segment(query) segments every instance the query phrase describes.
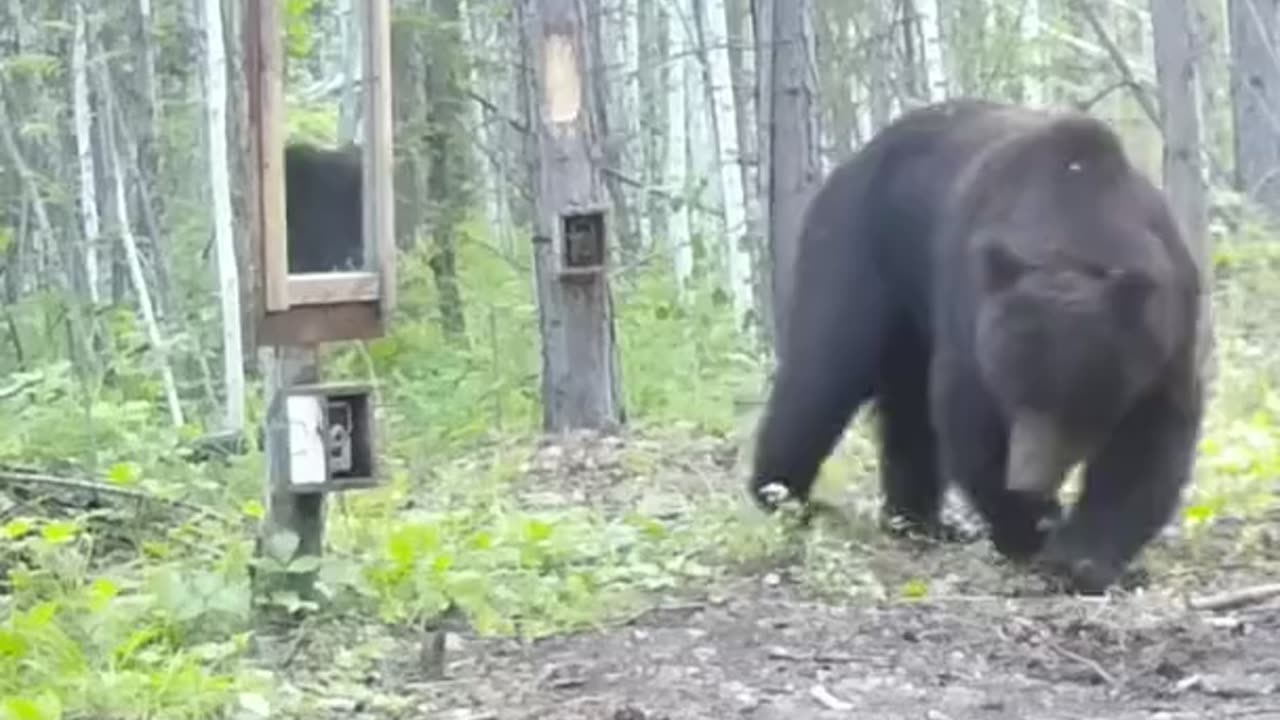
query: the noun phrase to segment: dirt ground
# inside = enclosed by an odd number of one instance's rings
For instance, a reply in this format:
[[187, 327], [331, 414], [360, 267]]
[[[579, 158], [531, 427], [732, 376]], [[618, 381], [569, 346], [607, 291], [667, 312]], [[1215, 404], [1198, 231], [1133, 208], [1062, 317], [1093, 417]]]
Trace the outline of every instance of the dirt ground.
[[[1228, 608], [1190, 610], [1185, 598], [1280, 580], [1280, 543], [1254, 545], [1244, 562], [1238, 550], [1240, 526], [1227, 523], [1214, 535], [1199, 542], [1193, 563], [1175, 535], [1159, 542], [1150, 585], [1136, 592], [1092, 599], [1037, 593], [1014, 569], [1003, 567], [983, 542], [925, 548], [887, 539], [866, 551], [876, 571], [937, 579], [923, 601], [834, 601], [814, 592], [786, 565], [741, 573], [707, 592], [662, 599], [654, 609], [595, 632], [525, 643], [454, 634], [447, 638], [443, 678], [422, 677], [422, 636], [366, 628], [361, 638], [382, 660], [357, 680], [325, 681], [344, 676], [342, 667], [328, 667], [298, 686], [298, 693], [327, 696], [313, 717], [356, 718], [412, 717], [445, 720], [636, 720], [865, 718], [878, 720], [1057, 719], [1154, 720], [1240, 718], [1280, 720], [1280, 597]], [[732, 450], [713, 440], [682, 459], [662, 450], [660, 442], [609, 439], [584, 447], [545, 447], [526, 469], [528, 502], [584, 502], [624, 507], [662, 487], [683, 495], [740, 484]], [[319, 649], [304, 653], [311, 671], [335, 656]], [[649, 452], [652, 463], [636, 462], [635, 453]], [[1267, 522], [1280, 530], [1280, 517]]]
[[755, 589], [721, 604], [695, 604], [653, 613], [633, 625], [596, 634], [550, 640], [525, 648], [501, 642], [464, 642], [445, 682], [420, 685], [423, 716], [456, 720], [501, 719], [683, 720], [719, 718], [815, 719], [861, 717], [888, 720], [916, 720], [1024, 718], [1069, 719], [1280, 718], [1280, 610], [1275, 606], [1207, 617], [1156, 609], [1142, 603], [1110, 604], [1055, 600], [1010, 602], [997, 598], [962, 599], [909, 606], [852, 608], [805, 601], [786, 588]]

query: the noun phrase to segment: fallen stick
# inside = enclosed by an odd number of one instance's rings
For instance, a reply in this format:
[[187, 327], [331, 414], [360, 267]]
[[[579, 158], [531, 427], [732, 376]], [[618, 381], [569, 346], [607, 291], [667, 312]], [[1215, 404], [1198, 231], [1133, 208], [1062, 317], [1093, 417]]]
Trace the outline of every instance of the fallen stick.
[[1212, 611], [1233, 609], [1247, 605], [1260, 603], [1276, 597], [1280, 597], [1280, 583], [1268, 583], [1201, 597], [1189, 599], [1188, 605], [1191, 609]]
[[34, 472], [0, 469], [0, 485], [13, 485], [42, 486], [68, 490], [103, 494], [182, 509], [209, 518], [225, 522], [226, 518], [211, 509], [184, 500], [161, 497], [141, 490], [116, 486], [96, 481], [60, 477]]
[[1065, 658], [1073, 661], [1083, 666], [1089, 670], [1099, 679], [1112, 688], [1119, 687], [1119, 680], [1096, 661], [1061, 646], [1051, 641], [1046, 641], [1047, 646], [1053, 651]]

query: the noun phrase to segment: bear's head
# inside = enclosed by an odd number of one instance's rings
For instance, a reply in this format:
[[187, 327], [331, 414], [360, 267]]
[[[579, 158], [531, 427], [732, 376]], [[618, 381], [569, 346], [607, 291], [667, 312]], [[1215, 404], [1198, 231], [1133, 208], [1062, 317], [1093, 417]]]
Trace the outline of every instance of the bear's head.
[[1025, 492], [1055, 494], [1072, 465], [1090, 458], [1141, 396], [1162, 378], [1183, 344], [1198, 288], [1194, 272], [1183, 268], [1181, 240], [1158, 190], [1127, 160], [1119, 138], [1099, 120], [1069, 112], [1027, 119], [973, 159], [958, 183], [956, 232], [963, 234], [970, 279], [976, 295], [975, 357], [983, 382], [1001, 408], [1010, 428], [1006, 487]]
[[1172, 303], [1157, 278], [1141, 270], [1106, 267], [1052, 254], [1034, 264], [997, 241], [977, 247], [977, 266], [980, 295], [976, 328], [977, 363], [984, 382], [997, 401], [1011, 427], [1006, 487], [1015, 491], [1055, 494], [1072, 466], [1089, 458], [1142, 393], [1161, 377], [1174, 350], [1167, 329]]

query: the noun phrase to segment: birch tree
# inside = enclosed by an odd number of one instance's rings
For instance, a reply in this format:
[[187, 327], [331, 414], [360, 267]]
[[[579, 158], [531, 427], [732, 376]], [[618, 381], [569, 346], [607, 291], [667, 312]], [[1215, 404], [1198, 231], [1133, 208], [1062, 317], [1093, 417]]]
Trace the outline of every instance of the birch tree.
[[751, 255], [743, 240], [746, 229], [745, 190], [740, 181], [741, 154], [739, 126], [734, 89], [734, 78], [730, 60], [727, 0], [699, 0], [699, 27], [706, 27], [702, 45], [705, 51], [706, 71], [712, 124], [717, 192], [723, 209], [723, 225], [718, 237], [723, 239], [723, 254], [725, 258], [725, 279], [736, 315], [741, 320], [753, 306], [751, 280]]
[[677, 13], [667, 12], [664, 18], [668, 21], [664, 31], [671, 43], [667, 62], [671, 65], [670, 73], [665, 79], [664, 90], [668, 107], [668, 133], [666, 137], [666, 182], [675, 198], [669, 220], [667, 240], [674, 264], [675, 281], [679, 292], [683, 297], [688, 291], [694, 270], [694, 256], [690, 227], [690, 188], [688, 150], [688, 95], [686, 81], [691, 50], [689, 38]]
[[228, 162], [226, 98], [227, 94], [226, 59], [221, 0], [203, 0], [205, 9], [205, 75], [208, 84], [205, 104], [208, 146], [208, 162], [217, 262], [218, 291], [222, 320], [225, 408], [224, 429], [239, 432], [245, 427], [245, 394], [244, 355], [242, 343], [239, 274], [235, 248]]
[[92, 126], [88, 74], [88, 23], [83, 0], [76, 0], [74, 8], [74, 26], [72, 48], [73, 111], [76, 149], [80, 186], [79, 201], [84, 242], [84, 258], [87, 290], [91, 304], [97, 306], [101, 303], [98, 246], [100, 239], [100, 225], [96, 187], [96, 175], [92, 137]]
[[117, 124], [111, 114], [111, 93], [107, 88], [109, 80], [104, 69], [101, 80], [108, 106], [107, 128], [104, 133], [114, 191], [115, 207], [120, 238], [143, 326], [157, 358], [171, 420], [173, 427], [179, 427], [185, 423], [175, 377], [156, 315], [152, 298], [152, 293], [148, 285], [136, 237], [129, 221], [129, 216], [125, 178], [126, 174], [117, 138]]
[[760, 205], [759, 162], [756, 104], [756, 70], [757, 56], [751, 42], [754, 32], [751, 22], [750, 0], [724, 0], [727, 58], [730, 73], [735, 127], [738, 144], [737, 162], [740, 191], [743, 202], [743, 228], [741, 233], [733, 238], [737, 244], [737, 250], [745, 255], [748, 263], [747, 276], [752, 286], [752, 307], [758, 320], [768, 303], [768, 299], [762, 296], [762, 289], [769, 284], [760, 280], [759, 273], [764, 268]]

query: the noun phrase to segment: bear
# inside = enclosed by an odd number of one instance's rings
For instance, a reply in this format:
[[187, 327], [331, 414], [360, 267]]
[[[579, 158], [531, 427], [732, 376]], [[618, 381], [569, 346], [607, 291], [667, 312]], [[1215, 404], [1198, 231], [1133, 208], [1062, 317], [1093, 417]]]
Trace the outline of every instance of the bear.
[[363, 241], [362, 153], [359, 147], [351, 143], [334, 149], [322, 148], [303, 142], [292, 142], [286, 146], [284, 155], [287, 253], [288, 272], [293, 273], [309, 273], [357, 270], [364, 266]]
[[[952, 483], [971, 501], [999, 555], [1034, 568], [1066, 590], [1095, 595], [1122, 580], [1129, 565], [1171, 518], [1191, 477], [1203, 410], [1202, 378], [1197, 355], [1202, 271], [1161, 190], [1130, 163], [1119, 138], [1104, 122], [1085, 113], [963, 98], [919, 107], [902, 115], [831, 172], [810, 200], [801, 227], [774, 374], [756, 436], [749, 491], [767, 513], [789, 495], [811, 509], [810, 490], [818, 470], [859, 408], [874, 399], [883, 514], [903, 528], [955, 539], [939, 515], [944, 490]], [[1057, 498], [1070, 468], [1084, 464], [1082, 492], [1068, 515]]]

